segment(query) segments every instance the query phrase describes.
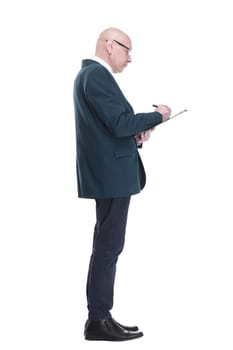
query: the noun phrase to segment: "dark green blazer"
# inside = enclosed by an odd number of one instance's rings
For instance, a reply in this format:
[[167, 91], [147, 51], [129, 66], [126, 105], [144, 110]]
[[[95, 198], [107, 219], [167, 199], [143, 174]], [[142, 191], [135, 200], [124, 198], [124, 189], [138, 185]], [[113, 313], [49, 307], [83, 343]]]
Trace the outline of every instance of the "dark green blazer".
[[138, 151], [134, 136], [139, 133], [148, 129], [162, 122], [162, 115], [157, 112], [135, 114], [132, 107], [124, 96], [113, 76], [106, 68], [96, 61], [88, 59], [82, 61], [82, 67], [77, 76], [74, 83], [74, 100], [76, 133], [77, 167], [78, 195], [83, 198], [104, 198], [125, 197], [138, 193], [145, 186], [145, 172]]

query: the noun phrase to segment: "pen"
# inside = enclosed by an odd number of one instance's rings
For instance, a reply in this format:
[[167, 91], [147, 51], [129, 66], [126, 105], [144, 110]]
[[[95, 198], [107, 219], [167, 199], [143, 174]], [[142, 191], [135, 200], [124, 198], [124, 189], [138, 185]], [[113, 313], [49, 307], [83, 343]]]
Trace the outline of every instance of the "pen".
[[153, 107], [157, 108], [158, 106], [159, 105], [152, 104]]

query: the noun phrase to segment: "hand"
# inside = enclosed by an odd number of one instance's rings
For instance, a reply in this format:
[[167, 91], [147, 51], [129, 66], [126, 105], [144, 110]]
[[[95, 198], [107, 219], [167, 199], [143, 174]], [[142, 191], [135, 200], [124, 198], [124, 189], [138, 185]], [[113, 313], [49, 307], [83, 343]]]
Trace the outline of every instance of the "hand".
[[171, 108], [165, 105], [160, 105], [154, 110], [157, 112], [161, 113], [162, 115], [162, 121], [164, 122], [168, 120], [170, 118], [171, 114]]
[[135, 136], [136, 143], [139, 145], [144, 142], [149, 140], [149, 139], [151, 135], [151, 133], [154, 129], [155, 128], [151, 129], [150, 129], [139, 134]]

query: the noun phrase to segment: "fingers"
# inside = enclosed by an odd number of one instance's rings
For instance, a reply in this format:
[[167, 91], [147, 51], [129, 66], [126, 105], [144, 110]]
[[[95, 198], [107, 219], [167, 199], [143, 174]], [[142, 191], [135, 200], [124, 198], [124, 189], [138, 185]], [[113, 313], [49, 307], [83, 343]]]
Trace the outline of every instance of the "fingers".
[[161, 113], [163, 118], [163, 122], [167, 120], [168, 120], [171, 115], [171, 108], [169, 106], [165, 105], [159, 105], [156, 109], [157, 112]]
[[151, 135], [151, 132], [156, 128], [154, 127], [141, 133], [135, 136], [136, 143], [139, 144], [143, 143], [144, 142], [149, 140]]
[[144, 132], [141, 134], [141, 141], [144, 142], [148, 140], [149, 140], [149, 139], [151, 135], [151, 130], [148, 130]]
[[169, 106], [165, 105], [159, 105], [157, 109], [155, 110], [161, 113], [162, 114], [171, 114], [171, 108]]

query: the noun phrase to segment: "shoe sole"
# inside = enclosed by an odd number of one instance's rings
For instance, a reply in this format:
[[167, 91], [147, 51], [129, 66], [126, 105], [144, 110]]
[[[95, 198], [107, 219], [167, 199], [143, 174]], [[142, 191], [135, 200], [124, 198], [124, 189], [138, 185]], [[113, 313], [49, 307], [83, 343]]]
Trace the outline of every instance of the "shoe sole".
[[92, 336], [94, 337], [90, 336], [85, 336], [85, 340], [92, 341], [109, 341], [116, 342], [127, 341], [137, 339], [143, 337], [143, 333], [137, 336], [126, 338], [116, 339], [100, 337]]

